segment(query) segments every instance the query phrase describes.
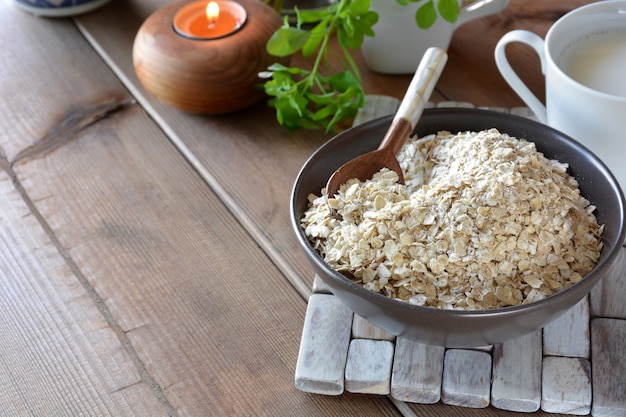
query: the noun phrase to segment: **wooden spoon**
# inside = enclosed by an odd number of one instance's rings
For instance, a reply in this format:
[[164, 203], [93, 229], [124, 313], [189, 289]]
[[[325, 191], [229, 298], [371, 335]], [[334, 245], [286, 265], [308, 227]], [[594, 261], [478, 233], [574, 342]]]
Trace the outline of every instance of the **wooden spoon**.
[[347, 162], [333, 173], [329, 179], [326, 188], [326, 195], [327, 199], [335, 196], [341, 186], [351, 179], [356, 178], [362, 181], [366, 181], [383, 168], [387, 168], [394, 171], [398, 174], [400, 183], [404, 183], [403, 173], [396, 156], [414, 129], [422, 113], [447, 60], [447, 53], [439, 48], [431, 47], [425, 53], [413, 77], [397, 112], [392, 121], [390, 126], [377, 150], [366, 153]]

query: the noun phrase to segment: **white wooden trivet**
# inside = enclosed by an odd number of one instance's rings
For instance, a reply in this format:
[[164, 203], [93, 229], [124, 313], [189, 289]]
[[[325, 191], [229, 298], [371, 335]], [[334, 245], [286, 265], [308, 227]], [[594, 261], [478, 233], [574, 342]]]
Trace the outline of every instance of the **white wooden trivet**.
[[589, 309], [588, 296], [567, 312], [567, 313], [545, 326], [544, 331], [544, 344], [543, 351], [544, 355], [554, 355], [572, 357], [590, 358]]
[[444, 348], [422, 344], [402, 338], [397, 338], [396, 342], [391, 384], [391, 393], [392, 397], [401, 401], [428, 404], [438, 403], [441, 397], [441, 388], [443, 369]]
[[444, 359], [444, 363], [442, 387], [442, 401], [446, 404], [474, 408], [484, 408], [488, 406], [490, 401], [491, 357], [488, 353], [479, 350], [459, 349], [451, 349], [446, 351]]
[[[626, 417], [626, 320], [598, 318], [591, 321], [592, 357], [591, 361], [592, 369], [592, 380], [593, 400], [591, 413], [595, 417]], [[626, 299], [626, 294], [618, 294], [622, 301]]]
[[589, 360], [582, 358], [578, 358], [547, 356], [543, 362], [542, 393], [541, 409], [547, 412], [580, 415], [586, 415], [590, 413], [591, 409], [592, 392], [591, 385], [591, 370]]
[[491, 403], [496, 408], [512, 411], [525, 412], [534, 412], [540, 408], [541, 398], [541, 370], [542, 348], [542, 331], [536, 331], [526, 336], [494, 346]]
[[353, 338], [357, 338], [379, 340], [384, 340], [393, 341], [395, 338], [395, 336], [372, 324], [366, 320], [357, 315], [354, 315], [352, 326], [352, 332]]
[[351, 325], [353, 313], [334, 296], [329, 294], [313, 294], [309, 299], [302, 335], [295, 376], [295, 384], [298, 389], [307, 392], [330, 395], [338, 395], [344, 392], [344, 373], [351, 332]]
[[354, 339], [350, 342], [345, 372], [345, 382], [346, 390], [353, 393], [376, 394], [384, 395], [389, 394], [392, 362], [393, 358], [394, 346], [391, 342], [384, 340]]
[[[316, 277], [307, 309], [296, 370], [295, 386], [300, 390], [317, 394], [336, 395], [346, 391], [383, 395], [389, 394], [394, 402], [431, 404], [440, 402], [461, 407], [490, 407], [519, 412], [534, 412], [540, 408], [545, 411], [576, 415], [591, 413], [592, 417], [626, 417], [626, 285], [625, 272], [616, 267], [592, 290], [591, 294], [556, 321], [540, 331], [503, 344], [472, 349], [451, 349], [429, 346], [394, 337], [353, 314], [336, 299], [325, 284]], [[358, 123], [380, 116], [394, 113], [400, 100], [382, 96], [368, 97], [368, 105], [357, 118]], [[533, 118], [528, 108], [500, 109]], [[444, 107], [473, 107], [469, 103], [446, 102], [437, 104]], [[616, 265], [625, 264], [618, 258]], [[626, 256], [624, 248], [619, 258]]]
[[590, 293], [591, 305], [591, 317], [605, 317], [626, 319], [626, 298], [617, 296], [626, 294], [626, 281], [625, 276], [626, 272], [619, 267], [625, 264], [626, 250], [622, 250], [609, 273], [598, 283]]

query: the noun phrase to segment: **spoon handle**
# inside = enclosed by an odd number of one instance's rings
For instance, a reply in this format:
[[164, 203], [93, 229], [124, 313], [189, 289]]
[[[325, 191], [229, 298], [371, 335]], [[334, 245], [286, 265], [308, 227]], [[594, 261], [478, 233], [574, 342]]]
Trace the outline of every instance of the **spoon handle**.
[[379, 149], [388, 148], [393, 151], [393, 155], [397, 155], [404, 144], [415, 127], [429, 99], [439, 78], [447, 60], [447, 53], [443, 49], [432, 47], [427, 49], [411, 81], [403, 99], [389, 129], [379, 147]]

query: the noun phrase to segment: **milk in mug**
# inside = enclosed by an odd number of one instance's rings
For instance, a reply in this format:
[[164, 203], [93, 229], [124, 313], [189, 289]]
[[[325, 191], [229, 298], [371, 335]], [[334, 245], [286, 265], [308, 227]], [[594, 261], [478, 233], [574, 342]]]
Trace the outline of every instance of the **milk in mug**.
[[610, 29], [585, 35], [570, 45], [564, 50], [558, 66], [569, 76], [576, 81], [595, 90], [612, 95], [626, 97], [626, 29]]
[[[504, 78], [534, 113], [540, 121], [570, 136], [595, 153], [608, 167], [619, 181], [622, 189], [626, 191], [626, 132], [624, 128], [626, 116], [626, 0], [603, 0], [584, 5], [569, 12], [560, 18], [551, 26], [544, 39], [528, 30], [514, 30], [504, 35], [498, 42], [494, 51], [497, 66]], [[524, 83], [508, 61], [505, 51], [507, 44], [519, 42], [532, 47], [540, 58], [542, 71], [545, 76], [545, 105]]]

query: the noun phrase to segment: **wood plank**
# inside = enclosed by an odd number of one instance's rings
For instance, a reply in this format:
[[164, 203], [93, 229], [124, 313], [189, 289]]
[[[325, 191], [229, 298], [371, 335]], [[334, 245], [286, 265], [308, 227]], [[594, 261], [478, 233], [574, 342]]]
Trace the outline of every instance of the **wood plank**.
[[626, 338], [626, 320], [612, 319], [593, 319], [591, 322], [592, 358], [591, 362], [592, 372], [593, 402], [591, 412], [594, 417], [626, 417], [626, 357], [624, 345]]
[[590, 357], [589, 305], [588, 297], [585, 297], [578, 303], [562, 316], [545, 326], [543, 330], [543, 351], [544, 355], [576, 357], [586, 358]]
[[3, 114], [0, 118], [0, 144], [8, 160], [14, 161], [19, 153], [37, 143], [39, 148], [54, 149], [59, 143], [69, 139], [74, 132], [90, 122], [132, 102], [132, 98], [83, 38], [78, 33], [71, 21], [64, 19], [53, 19], [37, 18], [18, 9], [9, 2], [3, 2], [0, 6], [0, 48], [2, 60], [2, 81], [0, 87]]
[[75, 264], [109, 309], [166, 398], [179, 413], [193, 415], [226, 415], [263, 414], [270, 403], [273, 410], [307, 415], [321, 407], [325, 413], [346, 412], [380, 413], [387, 405], [377, 397], [358, 402], [350, 399], [339, 404], [304, 401], [305, 394], [293, 388], [293, 372], [306, 305], [263, 252], [141, 109], [131, 106], [82, 131], [78, 138], [44, 157], [23, 160], [15, 167], [17, 175], [31, 199]]
[[560, 413], [576, 415], [586, 415], [590, 413], [592, 398], [591, 375], [591, 368], [589, 360], [584, 358], [574, 358], [551, 356], [546, 356], [543, 361], [541, 409], [551, 413]]
[[[131, 103], [132, 98], [110, 73], [70, 21], [63, 19], [40, 19], [16, 9], [9, 1], [0, 5], [0, 58], [3, 70], [0, 85], [0, 114], [0, 224], [0, 284], [2, 301], [0, 305], [0, 410], [8, 415], [166, 415], [171, 411], [158, 395], [123, 333], [112, 321], [108, 311], [97, 304], [100, 298], [82, 285], [84, 279], [67, 259], [67, 254], [58, 246], [52, 233], [39, 223], [37, 211], [22, 196], [21, 185], [11, 166], [28, 152], [32, 155], [52, 150], [73, 138], [74, 133], [91, 122]], [[50, 175], [45, 169], [39, 175]]]
[[443, 364], [445, 349], [441, 347], [426, 345], [399, 337], [396, 342], [391, 384], [391, 396], [398, 400], [407, 402], [429, 404], [437, 403], [441, 397], [441, 391]]
[[354, 393], [384, 395], [389, 394], [390, 390], [391, 372], [394, 348], [393, 342], [381, 340], [353, 339], [350, 343], [345, 370], [345, 386], [347, 391]]
[[491, 355], [485, 352], [475, 350], [455, 349], [446, 350], [444, 361], [443, 378], [441, 396], [442, 401], [446, 404], [474, 408], [486, 408], [490, 403], [490, 385], [492, 368]]
[[494, 345], [491, 402], [494, 407], [505, 410], [521, 412], [535, 412], [540, 408], [541, 400], [541, 370], [542, 366], [541, 331], [536, 331], [525, 336], [500, 344]]
[[[276, 124], [274, 110], [263, 103], [229, 114], [213, 116], [202, 116], [187, 114], [162, 104], [147, 93], [135, 75], [132, 63], [132, 47], [135, 35], [142, 21], [164, 4], [149, 0], [132, 0], [123, 4], [114, 2], [95, 12], [75, 18], [78, 24], [138, 101], [142, 104], [181, 151], [196, 167], [207, 183], [217, 192], [221, 199], [283, 272], [305, 297], [309, 295], [314, 275], [313, 270], [299, 248], [289, 220], [287, 203], [297, 173], [311, 153], [331, 137], [333, 133], [305, 130], [293, 133]], [[110, 31], [110, 21], [116, 21], [116, 31]], [[137, 14], [126, 13], [130, 3]]]
[[309, 299], [306, 316], [303, 327], [295, 374], [295, 386], [302, 391], [328, 395], [338, 395], [344, 392], [344, 374], [350, 341], [350, 336], [353, 313], [338, 300], [335, 296], [326, 294], [313, 294]]
[[64, 257], [14, 185], [5, 160], [0, 159], [0, 242], [0, 408], [2, 415], [39, 415], [164, 416], [168, 415], [168, 408], [156, 398], [124, 345], [124, 337], [107, 320]]

